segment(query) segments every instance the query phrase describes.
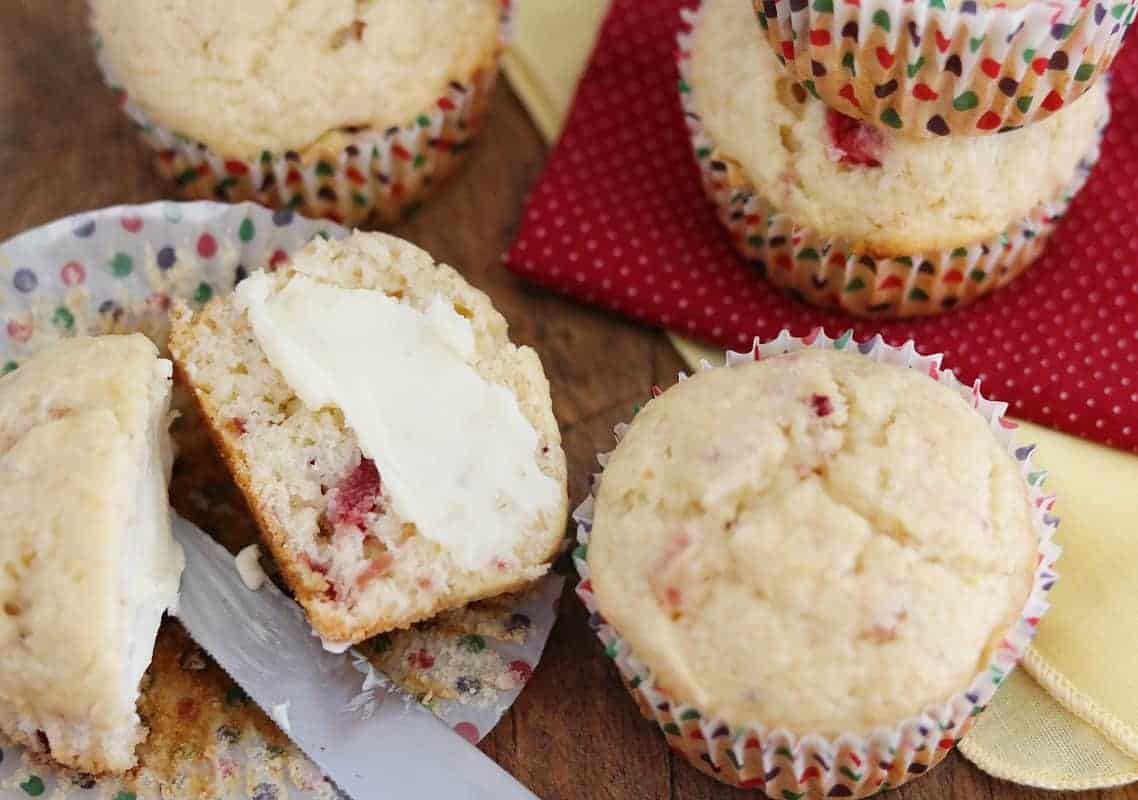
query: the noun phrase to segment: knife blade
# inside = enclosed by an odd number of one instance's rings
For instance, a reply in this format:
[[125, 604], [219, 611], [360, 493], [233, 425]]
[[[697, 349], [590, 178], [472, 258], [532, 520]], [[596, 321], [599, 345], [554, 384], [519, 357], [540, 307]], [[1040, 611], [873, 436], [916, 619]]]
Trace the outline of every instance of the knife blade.
[[368, 719], [348, 707], [361, 691], [362, 678], [350, 655], [326, 652], [298, 606], [267, 580], [259, 591], [250, 591], [240, 578], [231, 554], [193, 524], [175, 515], [173, 529], [186, 554], [176, 616], [189, 633], [335, 784], [355, 800], [382, 797], [460, 798], [468, 800], [537, 800], [535, 795], [416, 701], [382, 686], [375, 688], [377, 702]]

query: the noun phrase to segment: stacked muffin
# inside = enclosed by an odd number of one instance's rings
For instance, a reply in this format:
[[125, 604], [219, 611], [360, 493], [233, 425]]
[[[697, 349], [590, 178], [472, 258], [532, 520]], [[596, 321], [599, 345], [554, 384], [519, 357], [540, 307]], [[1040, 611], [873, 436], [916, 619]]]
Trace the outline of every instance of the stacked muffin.
[[[1014, 279], [1041, 253], [1050, 233], [1093, 166], [1109, 111], [1105, 83], [1094, 81], [1109, 64], [1130, 18], [1098, 14], [1092, 4], [1061, 10], [1030, 1], [1015, 8], [929, 0], [901, 3], [771, 0], [754, 8], [748, 0], [704, 0], [680, 40], [681, 93], [704, 184], [739, 252], [776, 285], [813, 304], [877, 318], [933, 314], [962, 305]], [[1066, 19], [1039, 29], [1040, 10]]]

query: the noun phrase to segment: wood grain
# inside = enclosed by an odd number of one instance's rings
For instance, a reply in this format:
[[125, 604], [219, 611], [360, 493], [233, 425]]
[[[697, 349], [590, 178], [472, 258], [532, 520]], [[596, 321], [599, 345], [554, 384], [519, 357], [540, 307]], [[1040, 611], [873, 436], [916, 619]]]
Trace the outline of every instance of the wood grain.
[[[501, 267], [500, 256], [514, 235], [525, 195], [541, 169], [546, 151], [516, 98], [502, 86], [496, 93], [485, 131], [465, 168], [416, 216], [393, 229], [459, 269], [475, 284], [489, 293], [510, 322], [514, 339], [537, 348], [549, 375], [571, 469], [571, 496], [575, 504], [582, 496], [595, 451], [609, 449], [613, 424], [624, 419], [652, 383], [671, 384], [683, 364], [661, 335], [522, 285]], [[87, 41], [85, 4], [80, 0], [0, 0], [0, 239], [66, 214], [113, 204], [145, 202], [169, 196], [169, 187], [151, 174], [146, 153], [98, 77]], [[755, 796], [721, 786], [674, 758], [653, 726], [641, 718], [588, 629], [581, 606], [568, 590], [550, 644], [530, 686], [482, 748], [545, 800], [724, 800]], [[928, 776], [892, 793], [898, 799], [969, 798], [1039, 800], [1049, 794], [994, 781], [955, 754]], [[1138, 800], [1138, 788], [1080, 794], [1102, 800]]]

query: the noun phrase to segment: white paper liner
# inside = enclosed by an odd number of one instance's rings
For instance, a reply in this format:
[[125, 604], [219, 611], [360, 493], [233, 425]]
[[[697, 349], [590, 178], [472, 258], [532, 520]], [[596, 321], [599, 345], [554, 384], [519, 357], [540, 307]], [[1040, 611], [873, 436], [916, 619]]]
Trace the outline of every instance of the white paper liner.
[[1101, 144], [1110, 117], [1109, 104], [1098, 122], [1095, 139], [1060, 195], [1037, 205], [1030, 214], [987, 241], [967, 243], [955, 248], [891, 257], [878, 257], [858, 252], [852, 243], [834, 239], [802, 225], [770, 203], [737, 165], [721, 153], [700, 117], [690, 78], [691, 30], [698, 20], [699, 10], [682, 10], [686, 30], [677, 35], [681, 102], [704, 189], [729, 233], [734, 249], [768, 280], [798, 300], [860, 316], [883, 319], [932, 315], [961, 307], [1015, 280], [1041, 255], [1056, 225], [1086, 182], [1100, 156]]
[[[250, 203], [235, 205], [199, 202], [113, 207], [65, 218], [32, 230], [0, 244], [0, 372], [10, 371], [34, 352], [59, 338], [84, 333], [144, 331], [163, 348], [168, 327], [166, 312], [173, 298], [186, 298], [197, 307], [217, 294], [230, 291], [238, 277], [282, 258], [317, 235], [340, 238], [349, 232], [329, 222], [310, 220], [286, 210], [272, 211]], [[509, 613], [524, 621], [528, 633], [521, 642], [477, 636], [486, 656], [494, 652], [518, 679], [496, 692], [482, 691], [474, 703], [437, 697], [429, 704], [435, 714], [473, 741], [486, 736], [524, 688], [524, 683], [538, 663], [553, 624], [563, 578], [551, 575], [538, 582]], [[332, 790], [314, 766], [295, 749], [283, 753], [268, 751], [251, 732], [233, 747], [221, 747], [215, 762], [185, 765], [186, 772], [217, 770], [228, 777], [229, 798], [329, 797]], [[96, 780], [27, 760], [21, 748], [5, 742], [0, 750], [0, 800], [33, 797], [104, 797], [119, 800], [157, 796], [157, 781], [149, 780], [145, 763], [139, 785], [120, 795], [121, 783], [111, 778]], [[380, 674], [361, 663], [361, 691], [353, 705], [359, 714], [367, 714]], [[431, 634], [443, 648], [470, 636], [456, 633]], [[188, 787], [185, 796], [198, 796]]]
[[[579, 545], [572, 555], [581, 579], [576, 591], [590, 613], [589, 623], [618, 667], [624, 683], [647, 718], [656, 721], [671, 746], [697, 768], [728, 784], [761, 790], [771, 798], [861, 797], [901, 784], [935, 766], [968, 731], [975, 716], [988, 704], [1000, 684], [1023, 656], [1048, 605], [1046, 597], [1057, 577], [1053, 566], [1061, 551], [1053, 539], [1059, 520], [1049, 512], [1056, 500], [1040, 490], [1047, 474], [1030, 466], [1034, 445], [1016, 446], [1013, 434], [1017, 424], [1003, 417], [1008, 404], [985, 399], [977, 382], [971, 387], [958, 381], [952, 371], [940, 369], [942, 354], [920, 356], [911, 340], [901, 347], [888, 346], [880, 335], [861, 344], [855, 341], [850, 330], [833, 340], [819, 328], [805, 338], [796, 338], [785, 331], [768, 343], [756, 339], [750, 352], [727, 352], [721, 368], [704, 361], [699, 370], [727, 368], [808, 348], [839, 350], [918, 371], [959, 394], [988, 422], [991, 432], [1018, 462], [1033, 506], [1040, 539], [1039, 554], [1031, 591], [1017, 623], [1008, 631], [985, 670], [977, 675], [969, 687], [914, 717], [868, 734], [846, 733], [831, 739], [815, 734], [799, 736], [785, 730], [734, 724], [730, 720], [704, 716], [697, 708], [657, 686], [651, 668], [640, 660], [599, 611], [591, 585], [587, 551], [593, 520], [593, 503], [604, 473], [594, 474], [588, 498], [575, 510]], [[618, 444], [629, 426], [620, 423], [614, 430]], [[610, 454], [597, 455], [603, 470]], [[653, 398], [661, 392], [653, 386]]]
[[326, 218], [350, 227], [372, 218], [391, 223], [414, 211], [434, 187], [457, 169], [481, 126], [482, 119], [497, 79], [500, 55], [509, 41], [512, 0], [502, 3], [498, 42], [473, 74], [452, 80], [436, 102], [402, 124], [383, 129], [339, 129], [302, 153], [265, 151], [255, 158], [220, 153], [159, 123], [132, 100], [103, 52], [101, 42], [95, 41], [97, 61], [107, 85], [119, 96], [120, 105], [136, 127], [142, 140], [155, 152], [154, 165], [159, 175], [174, 182], [183, 198], [231, 202], [252, 201], [274, 208], [290, 208], [306, 216]]

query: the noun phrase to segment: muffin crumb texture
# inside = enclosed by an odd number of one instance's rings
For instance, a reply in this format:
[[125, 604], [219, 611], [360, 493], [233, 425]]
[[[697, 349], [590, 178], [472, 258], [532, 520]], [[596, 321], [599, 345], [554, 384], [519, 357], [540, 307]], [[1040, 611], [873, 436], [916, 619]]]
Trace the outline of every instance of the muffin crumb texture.
[[1030, 590], [1039, 537], [1019, 467], [963, 399], [920, 373], [846, 354], [812, 350], [728, 369], [705, 371], [667, 391], [637, 415], [604, 470], [587, 557], [599, 609], [672, 695], [732, 724], [756, 724], [830, 736], [895, 725], [968, 686], [1019, 614]]

